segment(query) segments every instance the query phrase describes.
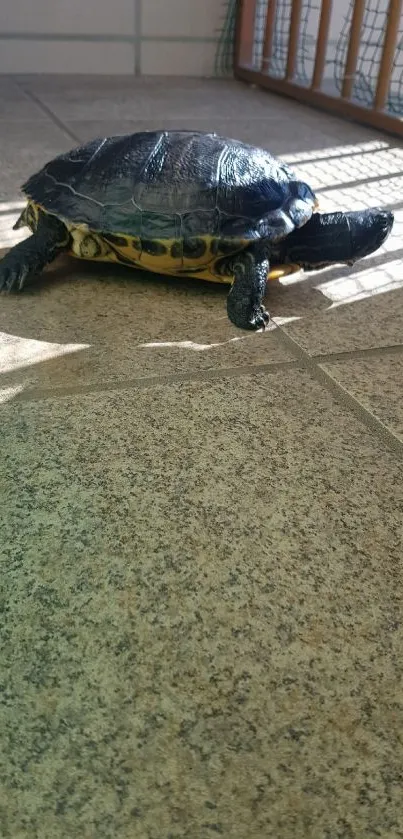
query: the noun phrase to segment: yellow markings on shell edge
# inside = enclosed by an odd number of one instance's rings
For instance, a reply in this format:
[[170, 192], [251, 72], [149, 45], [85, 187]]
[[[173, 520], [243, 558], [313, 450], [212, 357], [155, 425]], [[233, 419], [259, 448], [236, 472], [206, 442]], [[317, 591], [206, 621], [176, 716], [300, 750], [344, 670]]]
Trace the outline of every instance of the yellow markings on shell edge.
[[[238, 240], [233, 250], [229, 251], [223, 243], [222, 249], [214, 236], [196, 237], [184, 243], [176, 239], [150, 240], [127, 236], [126, 234], [101, 234], [90, 229], [87, 224], [72, 224], [66, 222], [71, 238], [71, 245], [69, 252], [72, 256], [89, 261], [110, 262], [165, 275], [193, 278], [221, 284], [232, 284], [234, 277], [229, 274], [221, 274], [214, 266], [225, 257], [240, 250], [250, 243], [246, 240]], [[21, 223], [27, 224], [34, 233], [40, 212], [47, 212], [41, 206], [29, 201], [21, 216]], [[276, 280], [301, 270], [301, 266], [294, 264], [271, 266], [268, 277], [269, 281]]]

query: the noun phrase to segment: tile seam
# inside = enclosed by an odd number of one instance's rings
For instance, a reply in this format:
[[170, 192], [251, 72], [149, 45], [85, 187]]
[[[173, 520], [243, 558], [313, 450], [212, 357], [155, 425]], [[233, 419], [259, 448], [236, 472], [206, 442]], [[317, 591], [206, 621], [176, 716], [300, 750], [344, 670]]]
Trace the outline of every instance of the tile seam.
[[55, 113], [42, 101], [38, 95], [25, 88], [23, 84], [16, 80], [15, 83], [21, 92], [25, 95], [41, 109], [42, 111], [51, 121], [56, 126], [65, 134], [76, 143], [81, 144], [81, 140]]
[[[196, 381], [212, 381], [217, 379], [234, 378], [251, 375], [274, 374], [279, 370], [288, 368], [297, 370], [301, 365], [296, 359], [257, 365], [248, 365], [225, 368], [211, 368], [206, 370], [151, 376], [138, 377], [132, 379], [106, 380], [78, 385], [66, 386], [54, 388], [46, 388], [32, 387], [17, 393], [13, 399], [14, 402], [28, 402], [46, 399], [59, 399], [71, 396], [90, 395], [94, 393], [127, 390], [139, 388], [143, 389], [173, 384], [186, 383]], [[18, 387], [18, 383], [11, 384], [4, 383], [4, 386], [9, 388]]]
[[313, 378], [335, 397], [337, 402], [351, 413], [387, 447], [403, 459], [403, 441], [334, 378], [318, 363], [318, 359], [312, 357], [302, 349], [296, 341], [292, 338], [280, 327], [279, 332], [279, 340], [288, 351], [292, 352], [303, 368], [310, 372]]

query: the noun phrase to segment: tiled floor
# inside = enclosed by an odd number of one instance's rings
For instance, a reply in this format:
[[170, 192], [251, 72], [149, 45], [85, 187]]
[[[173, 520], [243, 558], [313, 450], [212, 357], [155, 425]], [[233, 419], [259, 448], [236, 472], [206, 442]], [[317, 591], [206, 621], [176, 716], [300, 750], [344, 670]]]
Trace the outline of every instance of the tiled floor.
[[10, 230], [22, 204], [18, 184], [51, 156], [91, 136], [157, 126], [204, 127], [266, 146], [291, 161], [320, 191], [323, 207], [385, 205], [396, 207], [395, 231], [381, 252], [351, 269], [339, 268], [269, 287], [268, 304], [275, 326], [263, 336], [240, 333], [226, 320], [225, 289], [61, 262], [21, 297], [0, 297], [1, 490], [0, 835], [8, 839], [206, 839], [218, 834], [233, 839], [396, 839], [403, 836], [401, 794], [403, 776], [402, 715], [403, 312], [402, 213], [403, 148], [393, 139], [231, 82], [20, 77], [0, 80], [0, 248], [20, 238]]

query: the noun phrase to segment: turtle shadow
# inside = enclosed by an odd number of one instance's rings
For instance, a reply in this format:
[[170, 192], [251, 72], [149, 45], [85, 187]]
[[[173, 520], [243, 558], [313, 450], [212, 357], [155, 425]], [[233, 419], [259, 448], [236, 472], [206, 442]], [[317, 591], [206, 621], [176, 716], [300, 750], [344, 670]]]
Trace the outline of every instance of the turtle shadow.
[[[205, 337], [207, 321], [214, 342], [230, 329], [235, 336], [246, 334], [229, 323], [226, 310], [226, 301], [229, 285], [209, 282], [195, 278], [170, 276], [138, 270], [117, 264], [91, 262], [62, 255], [39, 276], [29, 280], [23, 294], [0, 296], [0, 330], [24, 338], [46, 341], [92, 341], [93, 327], [101, 319], [107, 319], [114, 330], [119, 331], [119, 323], [127, 324], [133, 314], [133, 340], [136, 340], [136, 325], [146, 326], [148, 338], [161, 337], [161, 328], [179, 332], [181, 337], [189, 337], [189, 323], [194, 340]], [[278, 280], [269, 280], [266, 287], [265, 303], [273, 319], [306, 318], [331, 308], [332, 302], [322, 290], [323, 286], [332, 282], [345, 281], [353, 276], [359, 280], [361, 274], [369, 270], [386, 269], [388, 263], [403, 258], [403, 247], [386, 253], [380, 252], [350, 267], [341, 265], [320, 271], [304, 272]], [[172, 334], [163, 336], [172, 338]]]
[[[211, 283], [197, 278], [170, 276], [138, 270], [116, 264], [88, 262], [70, 257], [62, 256], [44, 270], [41, 275], [28, 280], [23, 292], [0, 297], [0, 330], [18, 335], [22, 338], [46, 341], [70, 341], [90, 339], [93, 331], [92, 326], [101, 318], [107, 318], [118, 330], [120, 317], [126, 321], [130, 314], [144, 310], [144, 322], [148, 320], [147, 333], [152, 336], [152, 321], [160, 320], [164, 312], [170, 329], [174, 328], [175, 314], [192, 321], [192, 335], [196, 340], [199, 332], [204, 334], [206, 320], [215, 325], [216, 339], [230, 328], [235, 335], [246, 334], [228, 322], [226, 307], [229, 285], [221, 283]], [[318, 275], [301, 274], [292, 285], [284, 285], [278, 280], [268, 280], [265, 301], [272, 317], [292, 314], [301, 315], [301, 308], [327, 308], [326, 299], [316, 291]], [[78, 335], [77, 329], [82, 329], [82, 334]]]
[[262, 334], [237, 330], [229, 321], [226, 309], [228, 286], [184, 278], [169, 277], [137, 271], [121, 266], [102, 265], [64, 258], [52, 264], [41, 276], [30, 281], [22, 294], [1, 295], [0, 301], [0, 388], [14, 387], [56, 389], [66, 387], [85, 387], [85, 382], [137, 379], [146, 376], [186, 374], [193, 370], [250, 363]]
[[[289, 320], [311, 321], [318, 314], [329, 311], [329, 329], [334, 317], [340, 317], [340, 308], [332, 311], [332, 301], [319, 289], [324, 282], [347, 278], [359, 268], [336, 267], [326, 272], [302, 273], [284, 281], [268, 281], [265, 303], [274, 321], [273, 328], [264, 334], [239, 330], [228, 320], [226, 308], [227, 285], [211, 283], [196, 279], [172, 277], [138, 271], [122, 266], [87, 262], [62, 256], [39, 277], [31, 281], [22, 294], [0, 296], [0, 388], [11, 386], [50, 388], [77, 387], [84, 390], [86, 381], [103, 383], [117, 378], [125, 380], [194, 372], [211, 368], [249, 367], [258, 364], [275, 363], [284, 359], [284, 348], [276, 349], [276, 328]], [[399, 257], [400, 253], [395, 251], [389, 254], [380, 254], [360, 264], [360, 270], [373, 269]]]

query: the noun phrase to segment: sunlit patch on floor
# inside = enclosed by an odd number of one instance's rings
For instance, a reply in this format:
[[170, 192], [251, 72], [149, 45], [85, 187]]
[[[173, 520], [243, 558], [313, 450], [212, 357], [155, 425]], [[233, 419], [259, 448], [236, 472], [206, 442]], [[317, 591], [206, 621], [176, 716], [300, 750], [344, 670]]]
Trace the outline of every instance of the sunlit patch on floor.
[[22, 210], [26, 204], [26, 200], [18, 201], [0, 202], [0, 248], [10, 248], [27, 237], [30, 233], [25, 227], [18, 230], [13, 230], [13, 226], [17, 220]]
[[290, 323], [296, 321], [301, 320], [301, 316], [293, 316], [283, 317], [279, 316], [278, 318], [277, 316], [273, 318], [274, 321], [277, 326], [282, 326]]
[[24, 390], [24, 385], [15, 385], [7, 387], [0, 388], [0, 404], [3, 404], [12, 400], [13, 398]]
[[139, 344], [140, 348], [154, 349], [171, 348], [187, 349], [199, 352], [212, 349], [232, 343], [238, 342], [245, 339], [248, 336], [238, 336], [225, 341], [216, 343], [205, 344], [197, 343], [189, 340], [174, 342], [176, 341], [154, 342]]
[[403, 288], [403, 261], [399, 259], [392, 262], [386, 263], [379, 268], [373, 268], [348, 276], [322, 283], [315, 288], [332, 302], [331, 308], [354, 302], [379, 294]]
[[86, 344], [62, 344], [45, 342], [21, 337], [0, 332], [0, 373], [5, 373], [29, 366], [68, 354], [87, 349], [92, 345]]
[[370, 185], [372, 196], [374, 182], [379, 180], [382, 184], [388, 180], [393, 183], [395, 179], [400, 181], [403, 168], [403, 148], [383, 146], [383, 148], [360, 153], [356, 152], [335, 157], [310, 161], [306, 160], [302, 163], [294, 166], [298, 176], [307, 181], [315, 191], [334, 190], [343, 186], [347, 188], [357, 184], [367, 189]]
[[282, 159], [290, 165], [295, 167], [303, 161], [314, 162], [325, 159], [326, 160], [331, 158], [336, 160], [339, 158], [349, 157], [352, 155], [360, 155], [366, 152], [372, 152], [387, 149], [389, 148], [389, 143], [381, 140], [372, 140], [360, 143], [343, 144], [332, 147], [320, 149], [306, 150], [299, 152], [295, 152], [282, 155]]

